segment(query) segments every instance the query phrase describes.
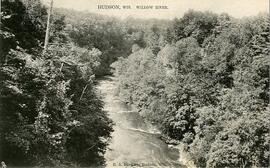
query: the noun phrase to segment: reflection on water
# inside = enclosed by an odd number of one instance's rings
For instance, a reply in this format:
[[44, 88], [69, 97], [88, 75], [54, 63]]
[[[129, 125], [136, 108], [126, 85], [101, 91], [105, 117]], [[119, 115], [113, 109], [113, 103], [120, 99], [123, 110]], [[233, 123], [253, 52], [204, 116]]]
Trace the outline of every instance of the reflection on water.
[[127, 167], [134, 166], [141, 167], [139, 166], [148, 167], [185, 167], [180, 165], [178, 160], [179, 158], [179, 154], [178, 150], [173, 148], [169, 148], [164, 142], [159, 139], [160, 136], [158, 131], [150, 124], [144, 121], [144, 119], [137, 113], [139, 112], [132, 111], [132, 108], [121, 101], [115, 93], [116, 88], [115, 79], [112, 77], [108, 77], [108, 78], [101, 80], [97, 86], [97, 88], [102, 96], [103, 100], [105, 103], [105, 110], [109, 112], [109, 117], [116, 123], [114, 127], [114, 131], [112, 134], [112, 140], [107, 151], [105, 155], [107, 167]]

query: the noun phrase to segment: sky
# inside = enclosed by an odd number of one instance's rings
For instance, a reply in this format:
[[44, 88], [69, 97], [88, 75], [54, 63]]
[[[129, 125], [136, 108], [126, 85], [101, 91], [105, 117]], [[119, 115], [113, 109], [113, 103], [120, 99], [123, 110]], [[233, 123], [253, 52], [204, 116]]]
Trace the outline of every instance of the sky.
[[[261, 12], [269, 12], [269, 0], [54, 0], [54, 7], [60, 7], [73, 9], [81, 11], [86, 11], [113, 16], [124, 18], [131, 16], [135, 18], [149, 18], [168, 19], [172, 19], [176, 17], [181, 17], [187, 10], [192, 9], [202, 11], [211, 11], [215, 13], [221, 13], [225, 12], [234, 17], [238, 18], [255, 15]], [[132, 9], [102, 9], [98, 9], [98, 5], [119, 5], [122, 7], [124, 5], [130, 5]], [[155, 6], [167, 6], [168, 9], [136, 9], [136, 6], [148, 6], [146, 5]], [[49, 0], [42, 0], [49, 5]]]

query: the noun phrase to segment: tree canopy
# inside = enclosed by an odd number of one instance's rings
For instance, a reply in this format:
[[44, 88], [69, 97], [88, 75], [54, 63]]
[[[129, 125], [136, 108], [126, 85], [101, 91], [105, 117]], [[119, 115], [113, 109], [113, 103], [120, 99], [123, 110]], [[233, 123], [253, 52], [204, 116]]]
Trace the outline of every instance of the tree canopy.
[[[146, 35], [146, 47], [137, 48], [132, 54], [125, 58], [120, 58], [112, 65], [118, 78], [119, 93], [125, 101], [136, 105], [141, 114], [151, 121], [156, 123], [162, 130], [164, 135], [183, 142], [195, 163], [198, 167], [269, 167], [269, 120], [269, 57], [269, 16], [265, 14], [241, 19], [235, 19], [226, 14], [214, 14], [210, 12], [201, 12], [190, 10], [181, 18], [175, 19], [172, 25], [168, 27], [167, 31], [159, 32], [153, 27], [152, 32]], [[148, 43], [151, 38], [153, 43]], [[163, 43], [157, 43], [163, 39]]]

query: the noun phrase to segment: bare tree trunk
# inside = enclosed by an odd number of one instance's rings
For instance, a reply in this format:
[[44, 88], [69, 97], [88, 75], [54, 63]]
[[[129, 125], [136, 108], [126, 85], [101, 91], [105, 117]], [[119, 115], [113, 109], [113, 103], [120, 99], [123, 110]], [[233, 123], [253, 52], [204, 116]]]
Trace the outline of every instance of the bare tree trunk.
[[63, 62], [61, 64], [60, 71], [61, 73], [64, 63]]
[[87, 89], [88, 84], [87, 83], [83, 90], [79, 100], [81, 100], [84, 94], [86, 89]]
[[46, 33], [44, 47], [43, 53], [45, 53], [47, 50], [49, 39], [50, 25], [50, 21], [53, 5], [53, 0], [51, 0], [50, 4], [50, 8], [48, 13], [47, 24]]
[[[87, 88], [89, 84], [90, 83], [86, 84], [82, 92], [79, 100], [81, 100], [83, 96], [84, 95]], [[88, 81], [88, 82], [92, 83], [93, 81], [93, 77], [94, 79], [95, 75], [91, 75]]]

